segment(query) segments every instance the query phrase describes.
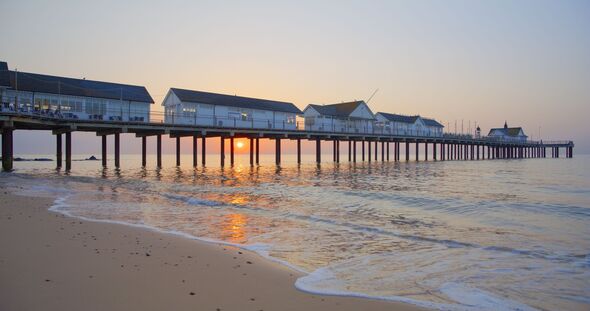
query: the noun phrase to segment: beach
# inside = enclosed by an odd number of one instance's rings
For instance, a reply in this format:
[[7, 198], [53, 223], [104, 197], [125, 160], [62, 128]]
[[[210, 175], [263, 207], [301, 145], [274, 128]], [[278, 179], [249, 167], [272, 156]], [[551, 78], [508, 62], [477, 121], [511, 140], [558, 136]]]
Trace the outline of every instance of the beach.
[[48, 211], [54, 199], [12, 195], [3, 190], [0, 194], [0, 283], [0, 310], [403, 310], [425, 310], [409, 304], [356, 298], [314, 295], [298, 291], [293, 284], [301, 273], [265, 259], [256, 254], [231, 246], [194, 240], [146, 229], [114, 224], [85, 221]]

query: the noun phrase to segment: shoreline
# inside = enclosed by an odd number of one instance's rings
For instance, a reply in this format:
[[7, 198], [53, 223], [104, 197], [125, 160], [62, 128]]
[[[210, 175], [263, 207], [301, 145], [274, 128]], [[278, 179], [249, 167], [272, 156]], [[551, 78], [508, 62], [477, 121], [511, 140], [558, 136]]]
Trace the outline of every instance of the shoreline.
[[200, 240], [172, 233], [165, 233], [152, 228], [105, 221], [85, 220], [48, 209], [53, 205], [54, 199], [12, 195], [3, 190], [0, 197], [0, 247], [3, 251], [0, 255], [0, 309], [13, 310], [160, 310], [164, 309], [181, 310], [396, 310], [404, 311], [429, 310], [407, 303], [344, 296], [318, 295], [295, 289], [295, 280], [304, 274], [254, 252], [226, 244]]

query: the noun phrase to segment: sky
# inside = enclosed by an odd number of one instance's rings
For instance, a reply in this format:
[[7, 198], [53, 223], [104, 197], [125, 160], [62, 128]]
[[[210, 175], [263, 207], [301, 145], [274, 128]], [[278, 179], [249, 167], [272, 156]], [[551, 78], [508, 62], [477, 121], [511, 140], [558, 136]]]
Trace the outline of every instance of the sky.
[[[492, 127], [501, 127], [506, 120], [510, 126], [522, 126], [531, 139], [574, 139], [577, 153], [590, 153], [590, 1], [308, 1], [12, 1], [0, 0], [0, 58], [13, 70], [140, 85], [145, 85], [155, 101], [152, 110], [162, 111], [161, 102], [169, 87], [175, 87], [293, 102], [302, 110], [310, 103], [326, 104], [354, 100], [367, 100], [375, 90], [379, 90], [369, 103], [371, 110], [433, 117], [454, 131], [455, 121], [466, 130], [477, 122], [485, 133]], [[54, 153], [54, 141], [49, 133], [17, 131], [15, 138], [15, 154]], [[92, 134], [74, 134], [74, 153], [100, 153], [99, 138]], [[125, 135], [122, 153], [134, 153], [140, 150], [140, 139]], [[164, 146], [166, 152], [173, 152], [173, 141], [166, 139]], [[188, 153], [190, 143], [182, 149]]]

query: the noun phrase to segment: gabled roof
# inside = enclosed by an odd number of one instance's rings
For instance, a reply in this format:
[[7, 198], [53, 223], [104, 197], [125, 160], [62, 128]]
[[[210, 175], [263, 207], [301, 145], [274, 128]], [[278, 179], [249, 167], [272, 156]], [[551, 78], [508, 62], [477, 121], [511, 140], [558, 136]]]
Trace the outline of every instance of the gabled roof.
[[422, 119], [427, 127], [428, 126], [439, 127], [444, 128], [444, 126], [437, 121], [433, 119], [426, 118], [422, 118]]
[[388, 120], [392, 122], [408, 123], [413, 124], [420, 117], [418, 116], [410, 116], [394, 114], [381, 112], [377, 112], [384, 117]]
[[493, 128], [489, 130], [488, 136], [490, 136], [493, 132], [497, 131], [502, 133], [503, 135], [508, 136], [515, 137], [519, 136], [519, 134], [522, 130], [522, 132], [525, 137], [522, 127], [513, 127], [511, 128], [505, 127], [503, 128]]
[[99, 98], [132, 101], [148, 103], [155, 103], [145, 87], [114, 83], [63, 77], [23, 72], [8, 71], [10, 83], [10, 87], [14, 89], [17, 87], [16, 83], [18, 80], [18, 91], [25, 91], [46, 93]]
[[312, 104], [308, 105], [322, 115], [327, 116], [337, 117], [344, 118], [348, 118], [360, 105], [367, 104], [363, 101], [355, 101], [349, 102], [336, 104], [322, 105]]
[[387, 113], [382, 112], [378, 112], [378, 113], [389, 121], [394, 122], [413, 124], [415, 123], [417, 119], [421, 119], [424, 123], [426, 126], [443, 127], [445, 127], [434, 119], [425, 118], [418, 116], [420, 115], [410, 116]]
[[290, 113], [298, 114], [302, 114], [301, 110], [292, 103], [260, 99], [229, 95], [190, 90], [174, 88], [169, 89], [183, 102], [201, 103], [206, 104], [228, 106], [233, 107], [266, 110]]
[[8, 67], [6, 62], [1, 62], [0, 60], [0, 87], [10, 87], [10, 81], [9, 76]]

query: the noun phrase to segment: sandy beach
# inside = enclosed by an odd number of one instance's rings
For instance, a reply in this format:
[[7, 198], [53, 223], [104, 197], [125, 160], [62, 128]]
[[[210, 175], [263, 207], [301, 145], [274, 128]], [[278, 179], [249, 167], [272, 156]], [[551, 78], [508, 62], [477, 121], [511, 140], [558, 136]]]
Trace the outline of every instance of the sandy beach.
[[415, 306], [399, 303], [343, 297], [313, 295], [299, 291], [294, 286], [294, 282], [302, 274], [261, 257], [256, 254], [232, 247], [188, 239], [145, 229], [113, 224], [84, 221], [48, 211], [53, 199], [11, 195], [2, 190], [0, 194], [0, 304], [0, 310], [233, 310], [424, 310]]

